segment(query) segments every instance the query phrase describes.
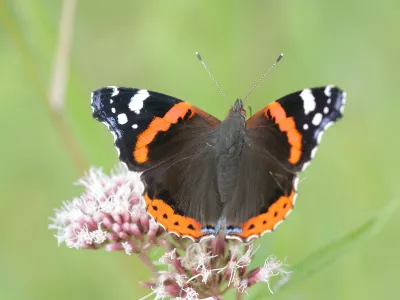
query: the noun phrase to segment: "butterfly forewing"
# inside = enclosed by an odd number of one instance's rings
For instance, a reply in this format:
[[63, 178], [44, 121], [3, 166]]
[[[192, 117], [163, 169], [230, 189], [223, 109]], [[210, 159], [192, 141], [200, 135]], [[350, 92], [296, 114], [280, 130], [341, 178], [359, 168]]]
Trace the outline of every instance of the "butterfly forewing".
[[213, 149], [215, 131], [220, 121], [208, 114], [184, 101], [162, 94], [139, 89], [108, 87], [93, 92], [92, 97], [93, 117], [106, 124], [115, 137], [115, 144], [119, 153], [120, 160], [126, 164], [131, 171], [143, 172], [141, 178], [145, 185], [144, 197], [147, 205], [148, 212], [162, 225], [169, 231], [196, 239], [200, 238], [207, 234], [202, 231], [202, 227], [216, 224], [221, 210], [216, 189], [214, 185], [216, 172], [212, 161], [215, 156]]
[[247, 123], [249, 135], [260, 142], [253, 142], [252, 146], [267, 155], [272, 157], [282, 164], [282, 166], [294, 172], [298, 172], [305, 169], [305, 168], [314, 156], [323, 134], [326, 129], [335, 122], [342, 117], [345, 101], [345, 92], [333, 86], [326, 86], [317, 88], [307, 89], [290, 94], [270, 104], [249, 119]]

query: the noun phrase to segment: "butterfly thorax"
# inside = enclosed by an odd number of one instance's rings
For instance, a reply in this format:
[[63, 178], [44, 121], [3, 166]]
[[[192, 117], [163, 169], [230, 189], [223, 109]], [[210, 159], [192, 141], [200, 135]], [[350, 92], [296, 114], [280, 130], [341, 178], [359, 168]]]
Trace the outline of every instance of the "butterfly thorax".
[[238, 99], [230, 111], [228, 116], [220, 125], [217, 135], [216, 147], [217, 169], [217, 176], [218, 188], [222, 203], [228, 202], [233, 196], [238, 182], [238, 176], [239, 160], [242, 150], [244, 142], [245, 126], [245, 113], [243, 109], [242, 101]]

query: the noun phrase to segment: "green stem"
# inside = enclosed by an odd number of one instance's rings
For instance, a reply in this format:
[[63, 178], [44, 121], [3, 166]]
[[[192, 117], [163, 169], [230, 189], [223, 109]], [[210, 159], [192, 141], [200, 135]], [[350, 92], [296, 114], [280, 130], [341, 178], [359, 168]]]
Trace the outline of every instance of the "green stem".
[[79, 175], [85, 170], [88, 164], [75, 138], [66, 124], [63, 114], [52, 109], [45, 89], [42, 85], [39, 79], [40, 77], [39, 73], [25, 41], [22, 33], [17, 23], [10, 17], [12, 14], [4, 4], [0, 2], [0, 21], [14, 46], [16, 50], [19, 54], [27, 75], [31, 82], [33, 87], [41, 101], [57, 133], [59, 139], [70, 156], [74, 166]]

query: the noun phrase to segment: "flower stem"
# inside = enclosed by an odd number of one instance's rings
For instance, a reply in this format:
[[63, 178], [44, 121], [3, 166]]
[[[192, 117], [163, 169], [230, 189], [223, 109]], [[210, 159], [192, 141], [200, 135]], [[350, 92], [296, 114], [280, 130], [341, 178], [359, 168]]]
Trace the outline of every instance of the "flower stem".
[[155, 265], [153, 264], [148, 255], [146, 252], [142, 252], [138, 254], [138, 256], [143, 263], [147, 266], [154, 275], [158, 275], [158, 271]]
[[240, 291], [236, 291], [236, 300], [241, 300], [243, 295]]
[[49, 101], [53, 110], [60, 111], [62, 110], [65, 104], [65, 93], [68, 75], [70, 55], [71, 42], [73, 34], [74, 23], [77, 0], [63, 0], [62, 4], [57, 47], [56, 56], [53, 67], [53, 73], [51, 78], [51, 82], [49, 94]]
[[22, 63], [30, 80], [31, 80], [33, 87], [36, 91], [38, 97], [42, 100], [45, 109], [54, 127], [61, 142], [70, 155], [74, 166], [78, 173], [81, 174], [82, 172], [88, 165], [84, 156], [73, 135], [67, 125], [61, 112], [59, 113], [53, 110], [50, 104], [48, 96], [40, 81], [40, 73], [33, 60], [32, 56], [24, 39], [21, 30], [15, 20], [10, 17], [12, 14], [7, 10], [7, 6], [3, 4], [0, 4], [0, 24], [2, 24], [14, 45], [15, 49], [20, 55]]

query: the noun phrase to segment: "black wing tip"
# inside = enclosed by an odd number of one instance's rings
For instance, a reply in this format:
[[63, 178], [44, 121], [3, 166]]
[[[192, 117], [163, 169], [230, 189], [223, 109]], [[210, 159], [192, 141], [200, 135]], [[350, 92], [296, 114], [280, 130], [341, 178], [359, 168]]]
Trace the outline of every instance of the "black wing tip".
[[331, 116], [333, 121], [337, 121], [339, 119], [343, 117], [344, 108], [346, 103], [346, 97], [347, 95], [345, 91], [337, 86], [333, 85], [325, 85], [327, 86], [323, 86], [311, 89], [312, 90], [317, 91], [325, 96], [328, 100], [331, 99], [334, 108], [335, 114]]
[[92, 92], [91, 94], [91, 98], [92, 116], [97, 120], [102, 121], [101, 111], [103, 106], [102, 102], [101, 98], [102, 100], [103, 89], [99, 89], [97, 90]]
[[107, 86], [109, 87], [104, 87], [96, 90], [91, 93], [91, 105], [93, 113], [92, 114], [93, 118], [100, 121], [104, 121], [104, 117], [102, 114], [104, 107], [108, 105], [108, 100], [109, 102], [112, 98], [118, 94], [121, 88], [116, 86]]
[[[331, 85], [333, 86], [327, 86], [324, 91], [326, 96], [327, 96], [332, 99], [333, 102], [334, 100], [334, 106], [337, 113], [335, 121], [343, 117], [344, 109], [346, 102], [347, 93], [342, 89], [338, 87]], [[325, 92], [330, 88], [331, 88], [330, 93]]]

